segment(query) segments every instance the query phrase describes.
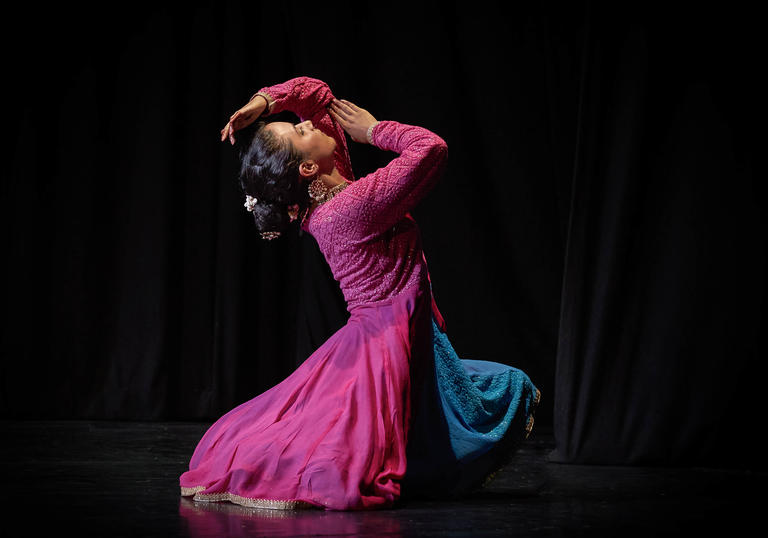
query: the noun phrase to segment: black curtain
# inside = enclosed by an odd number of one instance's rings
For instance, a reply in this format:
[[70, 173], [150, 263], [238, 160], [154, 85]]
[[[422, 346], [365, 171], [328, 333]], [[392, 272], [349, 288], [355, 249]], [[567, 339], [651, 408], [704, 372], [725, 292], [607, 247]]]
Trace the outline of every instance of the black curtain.
[[[544, 393], [536, 424], [555, 428], [555, 461], [622, 463], [723, 461], [730, 427], [750, 428], [758, 424], [759, 339], [764, 321], [764, 236], [760, 229], [763, 198], [752, 172], [755, 143], [757, 18], [748, 13], [672, 13], [643, 4], [622, 13], [604, 3], [530, 4], [436, 2], [377, 5], [350, 2], [297, 7], [289, 3], [234, 2], [187, 5], [132, 4], [117, 17], [98, 8], [53, 7], [43, 16], [23, 7], [9, 19], [22, 33], [4, 36], [5, 65], [11, 75], [7, 154], [2, 184], [4, 246], [1, 413], [7, 419], [212, 420], [284, 379], [348, 318], [344, 300], [313, 238], [305, 233], [270, 242], [259, 240], [236, 183], [237, 159], [232, 147], [217, 140], [222, 125], [258, 88], [304, 74], [326, 80], [337, 95], [369, 109], [375, 116], [429, 127], [449, 142], [449, 167], [441, 182], [413, 213], [421, 229], [436, 299], [454, 346], [462, 357], [502, 362], [525, 370]], [[352, 160], [358, 177], [386, 163], [393, 155], [352, 143]]]
[[758, 85], [758, 29], [753, 14], [698, 9], [673, 12], [654, 10], [626, 11], [607, 4], [589, 5], [581, 60], [577, 144], [559, 327], [554, 424], [558, 444], [553, 460], [588, 463], [668, 463], [755, 465], [761, 458], [749, 432], [761, 422], [761, 389], [766, 372], [760, 337], [765, 333], [765, 233], [762, 226], [765, 197], [754, 172], [761, 94]]

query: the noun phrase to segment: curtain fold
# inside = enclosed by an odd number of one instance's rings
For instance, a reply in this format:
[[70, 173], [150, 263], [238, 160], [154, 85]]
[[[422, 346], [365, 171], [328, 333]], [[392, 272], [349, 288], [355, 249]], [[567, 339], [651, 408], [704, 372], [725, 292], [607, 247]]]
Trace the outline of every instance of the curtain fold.
[[757, 101], [750, 47], [755, 41], [746, 28], [740, 40], [735, 19], [699, 11], [689, 18], [676, 14], [661, 18], [590, 5], [583, 52], [576, 157], [563, 281], [556, 369], [554, 428], [557, 446], [550, 459], [560, 462], [613, 464], [754, 463], [759, 460], [756, 448], [737, 446], [733, 436], [760, 422], [760, 389], [766, 370], [760, 349], [765, 303], [765, 236], [760, 227], [765, 200], [753, 177], [749, 117]]

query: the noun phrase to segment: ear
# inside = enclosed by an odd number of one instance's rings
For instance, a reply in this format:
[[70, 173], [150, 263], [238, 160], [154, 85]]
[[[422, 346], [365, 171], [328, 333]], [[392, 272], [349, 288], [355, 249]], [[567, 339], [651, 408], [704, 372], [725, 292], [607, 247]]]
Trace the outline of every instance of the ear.
[[302, 177], [306, 178], [313, 177], [317, 174], [319, 170], [319, 166], [315, 161], [311, 160], [307, 160], [301, 162], [299, 166], [299, 172]]

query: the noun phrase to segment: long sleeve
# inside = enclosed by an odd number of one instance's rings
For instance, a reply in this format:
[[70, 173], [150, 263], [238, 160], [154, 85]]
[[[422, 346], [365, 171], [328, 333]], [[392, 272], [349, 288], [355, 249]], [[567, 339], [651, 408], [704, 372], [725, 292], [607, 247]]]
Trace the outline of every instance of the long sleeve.
[[337, 146], [334, 156], [335, 164], [341, 175], [350, 181], [355, 180], [351, 165], [345, 134], [342, 128], [333, 120], [328, 111], [328, 107], [335, 98], [329, 86], [323, 81], [302, 75], [282, 83], [261, 88], [256, 95], [260, 94], [265, 95], [269, 104], [268, 112], [270, 115], [285, 111], [293, 112], [303, 121], [309, 119], [315, 127], [336, 140]]
[[418, 204], [439, 180], [447, 158], [447, 145], [441, 137], [424, 128], [391, 121], [381, 121], [372, 130], [372, 142], [380, 149], [393, 151], [400, 154], [385, 166], [361, 178], [345, 189], [349, 202], [335, 211], [356, 222], [356, 231], [364, 239], [370, 239], [393, 226]]
[[333, 95], [328, 85], [322, 81], [309, 77], [304, 76], [294, 78], [278, 84], [262, 88], [256, 93], [267, 94], [270, 98], [269, 114], [274, 114], [287, 110], [293, 112], [300, 117], [302, 121], [309, 119], [314, 123], [319, 123], [327, 115], [327, 108], [334, 99]]

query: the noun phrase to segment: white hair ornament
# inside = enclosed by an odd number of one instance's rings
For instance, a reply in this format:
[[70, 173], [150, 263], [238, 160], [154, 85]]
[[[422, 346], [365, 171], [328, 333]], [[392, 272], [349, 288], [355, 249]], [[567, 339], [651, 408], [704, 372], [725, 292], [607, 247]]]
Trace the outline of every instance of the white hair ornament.
[[[287, 206], [287, 212], [289, 217], [289, 221], [292, 222], [298, 218], [299, 204], [294, 204]], [[246, 195], [246, 199], [244, 206], [249, 212], [253, 212], [258, 201], [258, 199], [249, 195]], [[264, 232], [260, 234], [263, 239], [271, 240], [281, 236], [280, 232], [274, 231]]]
[[244, 204], [244, 205], [248, 211], [252, 212], [254, 209], [258, 201], [258, 199], [249, 195], [246, 195], [246, 200]]

